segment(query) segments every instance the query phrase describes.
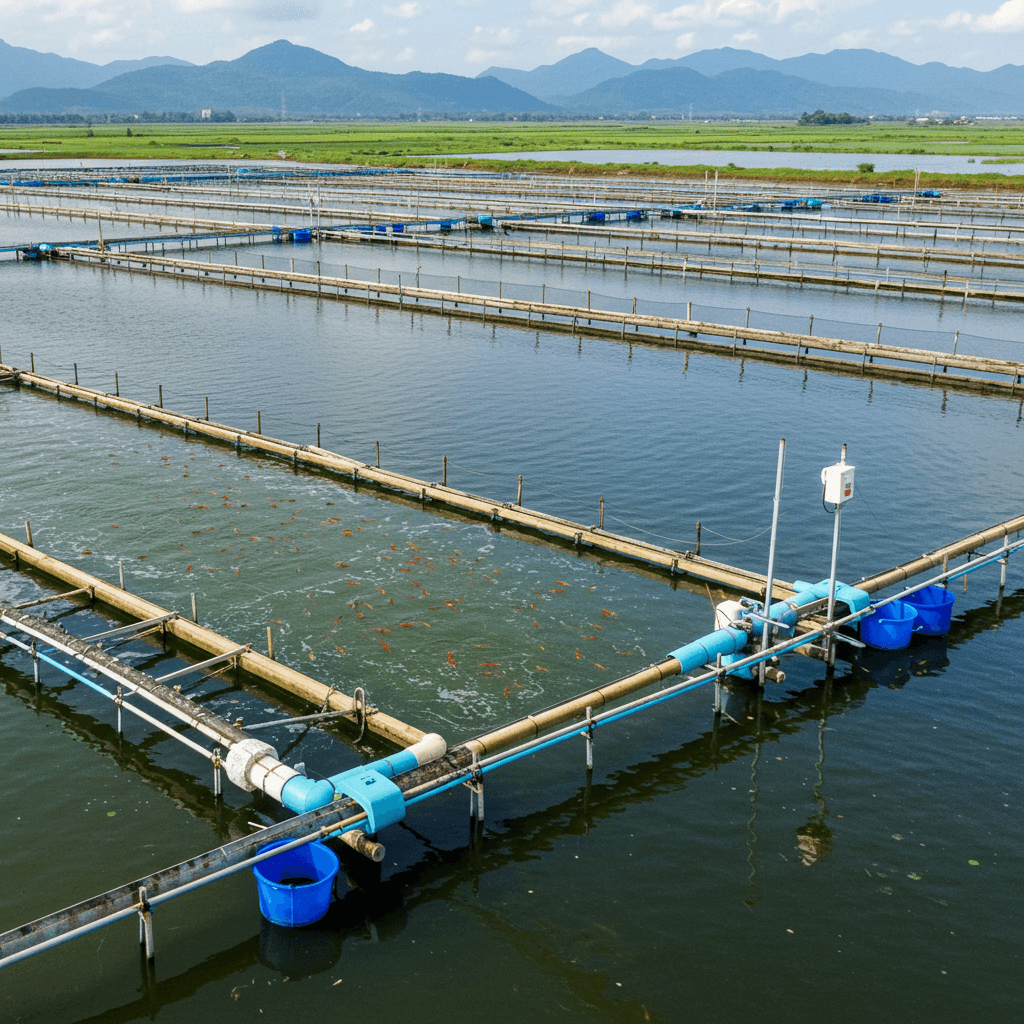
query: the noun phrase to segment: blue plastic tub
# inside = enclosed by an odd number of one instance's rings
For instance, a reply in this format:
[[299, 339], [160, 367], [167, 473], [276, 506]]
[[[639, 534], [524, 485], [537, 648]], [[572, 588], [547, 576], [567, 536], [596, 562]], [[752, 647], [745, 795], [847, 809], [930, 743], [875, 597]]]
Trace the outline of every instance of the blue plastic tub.
[[312, 241], [312, 234], [311, 229], [298, 229], [293, 232], [293, 241], [296, 243], [308, 243]]
[[860, 620], [861, 639], [870, 647], [882, 650], [900, 650], [909, 646], [917, 615], [916, 609], [902, 601], [894, 601], [876, 609], [874, 614]]
[[[299, 927], [314, 923], [326, 915], [332, 898], [334, 882], [340, 866], [338, 858], [334, 852], [319, 842], [312, 842], [255, 864], [252, 869], [257, 881], [261, 914], [271, 923], [288, 927]], [[279, 840], [261, 848], [260, 853], [287, 844], [291, 840]]]
[[931, 585], [908, 596], [905, 601], [917, 611], [917, 620], [915, 631], [926, 636], [940, 636], [948, 633], [951, 625], [952, 607], [955, 600], [955, 594], [941, 586]]

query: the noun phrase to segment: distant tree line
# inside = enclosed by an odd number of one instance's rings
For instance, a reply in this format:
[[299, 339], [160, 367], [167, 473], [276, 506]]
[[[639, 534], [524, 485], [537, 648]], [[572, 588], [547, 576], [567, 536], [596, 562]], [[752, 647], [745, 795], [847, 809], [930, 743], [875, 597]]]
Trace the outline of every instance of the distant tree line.
[[797, 123], [799, 125], [831, 125], [863, 123], [869, 119], [862, 117], [857, 117], [845, 112], [839, 113], [828, 112], [818, 109], [812, 113], [803, 112]]
[[62, 113], [58, 114], [34, 113], [0, 113], [0, 124], [13, 125], [69, 125], [163, 123], [185, 123], [234, 122], [239, 120], [231, 110], [212, 110], [210, 118], [202, 118], [199, 112], [166, 111], [133, 113], [97, 114]]

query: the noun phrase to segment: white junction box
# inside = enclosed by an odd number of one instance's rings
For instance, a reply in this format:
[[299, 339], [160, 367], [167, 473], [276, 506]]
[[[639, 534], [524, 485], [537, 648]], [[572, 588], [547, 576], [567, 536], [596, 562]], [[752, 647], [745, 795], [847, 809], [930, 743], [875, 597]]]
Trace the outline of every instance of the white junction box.
[[824, 485], [824, 493], [823, 500], [828, 503], [839, 505], [850, 499], [853, 495], [854, 489], [854, 466], [843, 463], [839, 463], [825, 468], [821, 473], [821, 478]]

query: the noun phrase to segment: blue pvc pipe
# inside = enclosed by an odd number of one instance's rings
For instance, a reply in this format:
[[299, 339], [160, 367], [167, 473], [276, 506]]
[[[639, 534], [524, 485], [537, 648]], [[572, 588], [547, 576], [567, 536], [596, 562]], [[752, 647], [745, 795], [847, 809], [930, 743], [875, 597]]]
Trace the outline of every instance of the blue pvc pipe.
[[[301, 775], [297, 775], [284, 784], [281, 796], [282, 802], [289, 808], [297, 813], [303, 813], [329, 804], [342, 792], [343, 778], [351, 769], [321, 780], [313, 780]], [[374, 772], [388, 779], [417, 767], [419, 763], [415, 754], [406, 749], [358, 768], [360, 772]]]

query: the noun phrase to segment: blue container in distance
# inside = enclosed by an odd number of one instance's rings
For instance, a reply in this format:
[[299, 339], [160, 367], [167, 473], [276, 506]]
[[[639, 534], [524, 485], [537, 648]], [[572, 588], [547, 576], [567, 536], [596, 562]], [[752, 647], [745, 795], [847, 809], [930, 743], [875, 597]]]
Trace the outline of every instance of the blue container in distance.
[[293, 232], [293, 241], [297, 243], [306, 243], [311, 242], [311, 229], [298, 229]]
[[[260, 911], [267, 920], [275, 924], [288, 927], [299, 927], [313, 923], [325, 916], [330, 905], [334, 884], [340, 865], [336, 854], [320, 842], [311, 842], [255, 864], [252, 869], [257, 881]], [[287, 844], [291, 840], [279, 840], [261, 848], [260, 853]]]
[[927, 636], [940, 636], [948, 633], [951, 625], [952, 607], [955, 600], [955, 594], [941, 586], [931, 585], [908, 596], [905, 601], [914, 608], [917, 614], [917, 620], [915, 631]]
[[909, 646], [917, 615], [915, 609], [903, 601], [894, 601], [877, 608], [874, 614], [860, 620], [861, 639], [870, 647], [882, 650], [900, 650]]

